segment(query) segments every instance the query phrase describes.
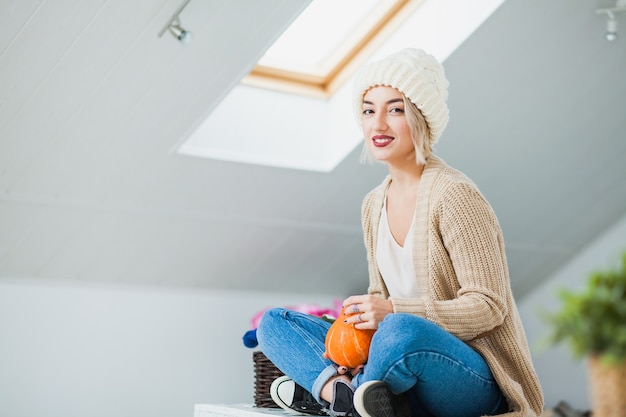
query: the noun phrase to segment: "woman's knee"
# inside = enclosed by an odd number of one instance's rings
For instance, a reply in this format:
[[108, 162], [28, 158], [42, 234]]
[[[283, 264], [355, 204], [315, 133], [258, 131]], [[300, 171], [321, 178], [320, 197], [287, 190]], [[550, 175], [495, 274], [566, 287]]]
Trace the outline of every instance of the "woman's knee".
[[285, 319], [285, 309], [278, 307], [276, 308], [272, 308], [264, 312], [259, 322], [256, 330], [258, 342], [261, 343], [267, 333], [280, 326], [277, 324]]
[[396, 313], [387, 315], [379, 327], [378, 331], [382, 333], [392, 333], [394, 334], [412, 332], [421, 332], [428, 328], [434, 324], [421, 317], [405, 313]]
[[386, 350], [391, 349], [396, 350], [402, 346], [411, 347], [413, 351], [419, 345], [426, 349], [432, 340], [437, 340], [428, 336], [434, 332], [443, 331], [433, 323], [421, 317], [404, 313], [394, 313], [387, 316], [380, 325], [374, 337], [379, 348]]

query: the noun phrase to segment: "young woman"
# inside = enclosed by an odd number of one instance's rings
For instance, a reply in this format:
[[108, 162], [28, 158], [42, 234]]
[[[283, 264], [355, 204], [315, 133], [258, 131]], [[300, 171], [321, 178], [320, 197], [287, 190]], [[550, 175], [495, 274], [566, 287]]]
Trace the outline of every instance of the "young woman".
[[541, 415], [544, 399], [533, 367], [524, 330], [511, 292], [502, 233], [495, 214], [476, 186], [462, 173], [450, 167], [431, 152], [448, 122], [447, 83], [442, 65], [422, 50], [407, 49], [365, 66], [355, 77], [354, 103], [364, 134], [364, 158], [385, 162], [390, 175], [365, 197], [362, 208], [362, 223], [369, 264], [369, 294], [349, 296], [342, 305], [353, 314], [346, 321], [361, 329], [377, 329], [371, 343], [368, 362], [357, 370], [339, 367], [323, 356], [325, 336], [330, 324], [321, 319], [278, 308], [266, 312], [257, 330], [257, 335], [262, 352], [287, 375], [272, 383], [272, 396], [281, 407], [311, 414], [371, 417], [433, 416], [438, 417], [477, 417], [488, 415], [527, 417]]

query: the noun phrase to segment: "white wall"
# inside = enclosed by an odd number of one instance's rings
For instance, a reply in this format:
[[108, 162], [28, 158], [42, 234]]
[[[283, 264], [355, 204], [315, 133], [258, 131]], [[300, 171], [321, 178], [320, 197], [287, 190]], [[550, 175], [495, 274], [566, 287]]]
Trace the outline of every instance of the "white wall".
[[574, 359], [567, 345], [548, 347], [545, 341], [550, 329], [540, 317], [539, 311], [557, 311], [560, 305], [557, 295], [558, 290], [564, 288], [573, 289], [582, 288], [590, 272], [596, 270], [615, 266], [626, 247], [626, 215], [609, 230], [582, 250], [575, 259], [547, 280], [531, 294], [525, 297], [518, 305], [533, 354], [534, 363], [543, 387], [547, 407], [552, 407], [562, 400], [566, 401], [572, 406], [581, 410], [591, 409], [587, 385], [587, 361]]
[[331, 307], [330, 297], [300, 295], [296, 296], [156, 288], [48, 283], [38, 281], [1, 279], [0, 284], [0, 416], [21, 417], [43, 416], [48, 417], [192, 417], [195, 403], [252, 403], [254, 388], [252, 349], [244, 347], [241, 338], [250, 327], [250, 319], [257, 312], [267, 307], [306, 302]]

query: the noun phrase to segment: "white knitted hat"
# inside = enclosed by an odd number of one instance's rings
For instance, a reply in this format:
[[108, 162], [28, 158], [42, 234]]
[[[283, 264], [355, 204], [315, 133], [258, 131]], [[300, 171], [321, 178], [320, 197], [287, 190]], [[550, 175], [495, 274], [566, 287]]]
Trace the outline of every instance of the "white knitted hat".
[[416, 105], [423, 115], [429, 127], [431, 145], [437, 142], [448, 122], [449, 112], [446, 102], [448, 94], [447, 90], [449, 83], [445, 77], [444, 68], [434, 57], [418, 49], [408, 48], [378, 61], [367, 64], [356, 74], [354, 88], [354, 105], [358, 120], [361, 120], [362, 112], [363, 97], [367, 90], [375, 86], [389, 86], [397, 89]]

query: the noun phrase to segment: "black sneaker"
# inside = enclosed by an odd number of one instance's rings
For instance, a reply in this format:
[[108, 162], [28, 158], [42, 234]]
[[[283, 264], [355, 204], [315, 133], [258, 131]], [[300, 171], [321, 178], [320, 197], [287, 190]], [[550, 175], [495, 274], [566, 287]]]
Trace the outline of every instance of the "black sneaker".
[[353, 387], [347, 382], [341, 379], [336, 379], [333, 383], [333, 399], [329, 407], [329, 413], [331, 416], [342, 417], [360, 417], [354, 407], [353, 397], [355, 392]]
[[356, 410], [361, 417], [411, 417], [411, 411], [407, 396], [402, 395], [394, 395], [384, 382], [380, 381], [369, 381], [359, 386], [354, 395], [354, 405]]
[[291, 412], [295, 412], [303, 414], [312, 415], [327, 416], [328, 414], [324, 411], [324, 407], [307, 391], [287, 376], [281, 376], [272, 382], [270, 389], [270, 395], [274, 402], [283, 409]]

